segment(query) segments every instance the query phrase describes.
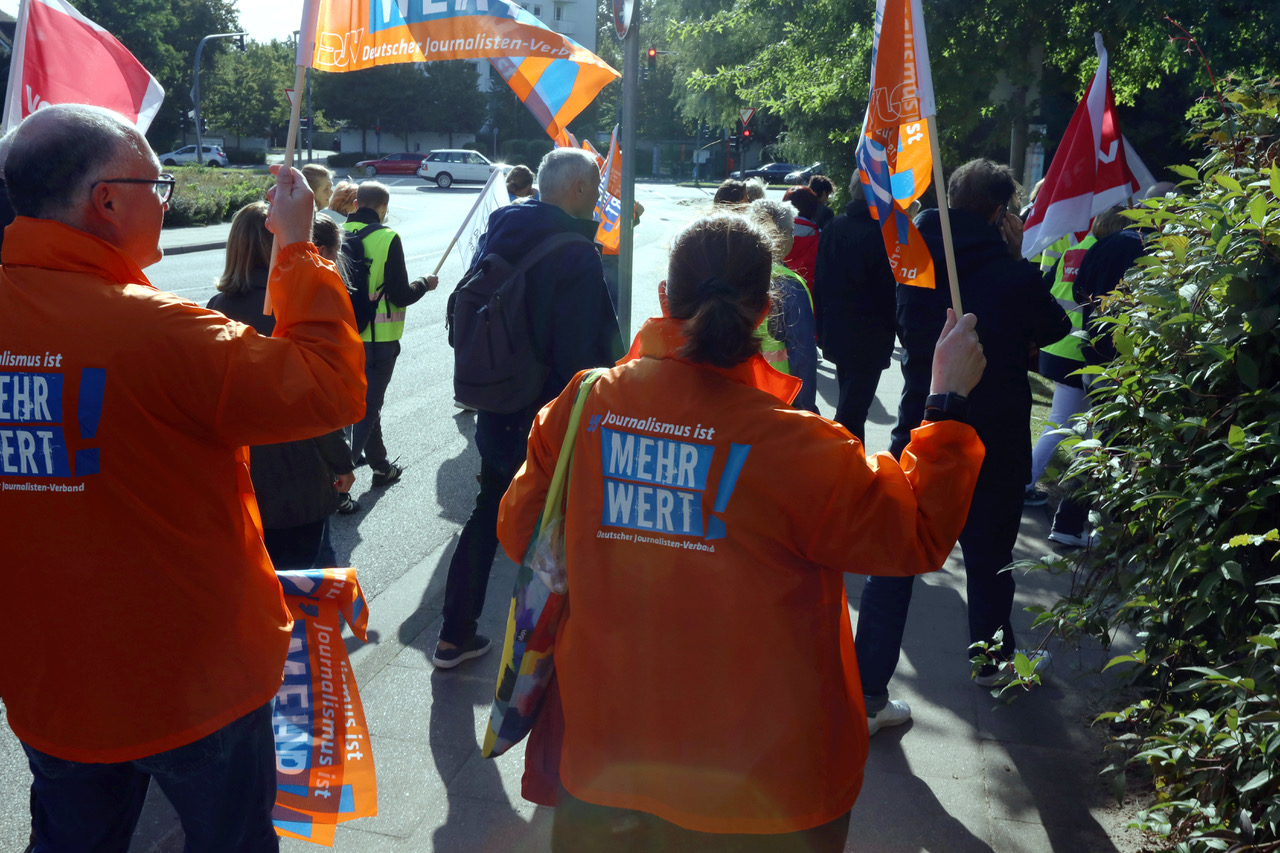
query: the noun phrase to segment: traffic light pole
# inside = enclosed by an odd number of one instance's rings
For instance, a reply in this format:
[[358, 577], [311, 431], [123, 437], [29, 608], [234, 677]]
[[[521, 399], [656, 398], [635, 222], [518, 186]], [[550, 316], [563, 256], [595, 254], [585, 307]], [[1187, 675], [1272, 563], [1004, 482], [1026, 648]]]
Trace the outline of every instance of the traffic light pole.
[[639, 30], [640, 4], [637, 2], [632, 20], [623, 40], [624, 54], [622, 112], [620, 147], [622, 153], [620, 222], [618, 319], [624, 345], [629, 345], [631, 337], [632, 290], [636, 152], [635, 147], [639, 68]]
[[205, 43], [212, 39], [225, 38], [240, 38], [243, 47], [244, 32], [212, 34], [202, 38], [196, 49], [194, 61], [193, 87], [190, 94], [194, 107], [194, 120], [197, 139], [196, 147], [197, 163], [203, 165], [202, 123], [200, 113], [200, 97], [199, 78], [201, 54]]

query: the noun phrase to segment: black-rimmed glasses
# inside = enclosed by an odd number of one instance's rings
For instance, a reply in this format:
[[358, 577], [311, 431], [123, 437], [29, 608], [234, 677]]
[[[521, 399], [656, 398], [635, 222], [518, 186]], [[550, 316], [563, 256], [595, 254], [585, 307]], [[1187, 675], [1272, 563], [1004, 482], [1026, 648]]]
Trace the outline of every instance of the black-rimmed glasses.
[[125, 178], [105, 179], [95, 181], [94, 185], [102, 183], [152, 184], [154, 191], [162, 203], [167, 203], [171, 198], [177, 180], [171, 174], [161, 174], [158, 179]]

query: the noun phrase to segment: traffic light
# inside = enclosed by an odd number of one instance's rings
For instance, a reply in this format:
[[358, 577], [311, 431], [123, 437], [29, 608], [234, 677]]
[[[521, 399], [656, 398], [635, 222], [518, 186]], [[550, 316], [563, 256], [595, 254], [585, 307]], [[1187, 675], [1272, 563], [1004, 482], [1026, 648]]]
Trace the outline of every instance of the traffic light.
[[744, 142], [749, 142], [751, 135], [751, 130], [743, 128], [742, 135]]
[[656, 48], [651, 46], [647, 51], [648, 63], [648, 72], [650, 77], [652, 77], [656, 71], [656, 60], [658, 52]]

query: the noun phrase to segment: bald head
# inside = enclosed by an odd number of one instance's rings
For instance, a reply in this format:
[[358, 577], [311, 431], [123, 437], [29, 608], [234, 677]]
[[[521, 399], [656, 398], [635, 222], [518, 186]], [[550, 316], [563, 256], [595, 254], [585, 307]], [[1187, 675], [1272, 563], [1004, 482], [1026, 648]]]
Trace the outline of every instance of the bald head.
[[45, 106], [27, 118], [11, 136], [4, 161], [4, 177], [15, 213], [24, 216], [61, 221], [74, 227], [81, 227], [83, 207], [89, 203], [88, 190], [94, 180], [124, 168], [125, 164], [142, 157], [154, 157], [147, 142], [134, 126], [117, 113], [98, 107], [68, 104]]

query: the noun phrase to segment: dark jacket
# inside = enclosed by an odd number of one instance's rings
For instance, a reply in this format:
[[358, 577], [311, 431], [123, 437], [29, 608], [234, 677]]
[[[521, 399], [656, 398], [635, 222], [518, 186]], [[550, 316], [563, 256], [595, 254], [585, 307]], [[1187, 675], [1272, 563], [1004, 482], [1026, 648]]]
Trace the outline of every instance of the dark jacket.
[[598, 223], [576, 219], [555, 206], [538, 200], [527, 200], [519, 204], [501, 207], [490, 215], [487, 230], [477, 246], [474, 262], [496, 253], [513, 265], [538, 244], [556, 234], [575, 231], [587, 238], [585, 243], [571, 245], [535, 263], [526, 274], [527, 304], [533, 345], [550, 371], [541, 393], [525, 411], [510, 414], [480, 413], [477, 419], [477, 444], [481, 454], [491, 464], [505, 467], [524, 458], [525, 442], [536, 411], [558, 395], [579, 370], [599, 366], [612, 366], [624, 353], [619, 328], [605, 282], [601, 259], [593, 240]]
[[[283, 529], [322, 520], [337, 508], [337, 494], [333, 484], [336, 475], [352, 471], [350, 451], [341, 429], [317, 437], [296, 441], [250, 447], [250, 472], [264, 528]], [[206, 306], [253, 328], [260, 334], [270, 337], [275, 325], [275, 317], [263, 313], [268, 271], [260, 268], [251, 274], [251, 290], [245, 294], [217, 293]]]
[[1124, 275], [1137, 259], [1146, 253], [1145, 238], [1151, 231], [1147, 229], [1124, 229], [1101, 239], [1091, 247], [1085, 255], [1073, 285], [1073, 297], [1082, 306], [1084, 333], [1090, 341], [1083, 349], [1087, 364], [1096, 365], [1109, 363], [1116, 355], [1110, 327], [1093, 321], [1099, 299], [1119, 287]]
[[[1071, 322], [1053, 297], [1035, 265], [1011, 255], [997, 228], [976, 214], [963, 210], [950, 210], [960, 294], [964, 311], [977, 316], [977, 330], [987, 362], [982, 378], [969, 395], [969, 420], [987, 449], [978, 486], [1026, 484], [1031, 472], [1031, 444], [1030, 431], [1031, 393], [1027, 375], [1028, 359], [1032, 346], [1042, 346], [1060, 339], [1071, 331]], [[917, 216], [916, 223], [933, 257], [936, 287], [932, 289], [901, 285], [897, 289], [898, 320], [905, 352], [903, 363], [904, 385], [897, 424], [892, 434], [891, 451], [897, 457], [910, 440], [910, 430], [919, 425], [930, 386], [933, 351], [951, 303], [938, 210], [930, 209]]]
[[818, 338], [825, 357], [838, 365], [846, 366], [872, 358], [883, 367], [887, 368], [895, 334], [895, 281], [884, 246], [880, 224], [872, 218], [865, 201], [857, 197], [822, 231], [818, 248], [814, 285], [815, 315], [818, 325]]
[[[390, 302], [401, 307], [407, 307], [416, 303], [428, 292], [425, 277], [421, 277], [412, 281], [408, 279], [405, 257], [400, 237], [397, 233], [391, 240], [384, 269], [383, 292]], [[367, 208], [359, 208], [350, 214], [346, 221], [350, 223], [377, 224], [379, 220], [377, 211]]]

